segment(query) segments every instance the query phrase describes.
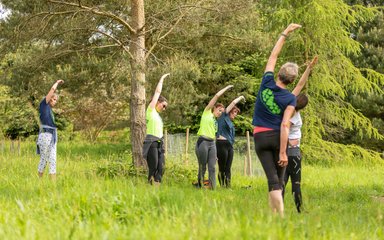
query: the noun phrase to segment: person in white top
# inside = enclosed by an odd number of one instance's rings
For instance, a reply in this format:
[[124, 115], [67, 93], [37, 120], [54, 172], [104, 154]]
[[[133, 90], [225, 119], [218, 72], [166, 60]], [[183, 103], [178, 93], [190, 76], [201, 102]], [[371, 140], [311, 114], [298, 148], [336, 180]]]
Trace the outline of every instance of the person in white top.
[[288, 137], [289, 141], [287, 151], [288, 161], [288, 165], [284, 177], [284, 182], [283, 197], [284, 195], [286, 186], [288, 182], [289, 178], [291, 178], [292, 190], [297, 211], [300, 213], [301, 211], [302, 202], [301, 187], [300, 188], [301, 180], [301, 156], [300, 145], [301, 133], [302, 121], [300, 111], [302, 109], [307, 105], [308, 101], [308, 97], [304, 94], [299, 94], [297, 97], [297, 101], [294, 114], [290, 121], [291, 125], [289, 135]]
[[300, 113], [301, 109], [305, 108], [308, 103], [308, 97], [304, 94], [299, 94], [305, 85], [314, 66], [317, 64], [318, 58], [316, 55], [308, 65], [300, 80], [295, 88], [292, 92], [296, 97], [296, 102], [295, 111], [293, 115], [290, 120], [290, 125], [288, 137], [288, 145], [287, 149], [288, 163], [284, 176], [284, 187], [282, 193], [284, 199], [285, 190], [289, 179], [291, 177], [292, 191], [297, 211], [300, 213], [302, 205], [301, 182], [301, 154], [300, 147], [301, 133], [302, 121]]

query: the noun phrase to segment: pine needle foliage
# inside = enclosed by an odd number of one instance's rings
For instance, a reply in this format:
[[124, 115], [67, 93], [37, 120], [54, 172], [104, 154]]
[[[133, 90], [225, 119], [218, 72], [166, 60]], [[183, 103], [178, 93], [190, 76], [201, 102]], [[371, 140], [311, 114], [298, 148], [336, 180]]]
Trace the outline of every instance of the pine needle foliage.
[[266, 30], [271, 32], [271, 42], [275, 42], [277, 35], [292, 21], [303, 25], [302, 29], [289, 36], [281, 56], [280, 61], [293, 61], [302, 64], [308, 61], [315, 55], [319, 55], [319, 63], [315, 68], [305, 91], [310, 97], [310, 104], [302, 113], [304, 121], [303, 140], [305, 153], [312, 161], [322, 161], [326, 163], [341, 162], [353, 162], [357, 159], [371, 162], [382, 162], [378, 153], [366, 150], [356, 145], [343, 145], [331, 141], [331, 134], [337, 134], [338, 129], [346, 129], [355, 131], [357, 135], [361, 137], [366, 136], [382, 140], [383, 137], [368, 118], [346, 101], [348, 94], [369, 93], [383, 94], [384, 75], [370, 69], [360, 69], [354, 66], [349, 56], [360, 55], [361, 45], [351, 37], [350, 29], [355, 28], [361, 23], [372, 20], [378, 9], [355, 5], [351, 6], [340, 0], [305, 0], [301, 1], [287, 0], [275, 2], [265, 1], [261, 2], [267, 14], [274, 17], [265, 18]]

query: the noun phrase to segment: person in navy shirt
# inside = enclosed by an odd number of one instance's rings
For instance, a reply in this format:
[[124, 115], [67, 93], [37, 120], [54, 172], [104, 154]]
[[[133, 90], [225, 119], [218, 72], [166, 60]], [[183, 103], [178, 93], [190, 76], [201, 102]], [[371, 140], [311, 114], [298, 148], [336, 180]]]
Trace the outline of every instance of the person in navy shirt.
[[216, 141], [217, 155], [219, 170], [218, 177], [220, 185], [226, 187], [231, 187], [231, 169], [233, 158], [234, 153], [233, 149], [233, 145], [235, 141], [235, 128], [233, 122], [236, 116], [240, 113], [240, 109], [235, 105], [241, 100], [245, 100], [244, 96], [240, 96], [232, 101], [218, 120], [218, 130], [216, 134]]
[[296, 78], [298, 74], [298, 64], [287, 62], [280, 69], [277, 76], [277, 80], [274, 79], [274, 71], [278, 56], [288, 35], [295, 30], [301, 27], [301, 25], [292, 23], [283, 31], [273, 49], [267, 63], [260, 88], [257, 95], [254, 111], [253, 118], [255, 150], [266, 175], [268, 181], [269, 199], [269, 204], [273, 212], [278, 212], [282, 218], [284, 215], [284, 206], [282, 192], [284, 185], [284, 172], [288, 162], [287, 153], [286, 153], [289, 129], [289, 121], [294, 111], [296, 103], [296, 98], [291, 92], [287, 90], [287, 85], [293, 82]]
[[40, 161], [38, 165], [38, 173], [39, 177], [42, 177], [47, 163], [49, 164], [49, 174], [52, 180], [56, 178], [56, 157], [57, 135], [57, 128], [55, 123], [55, 119], [53, 114], [52, 109], [56, 104], [58, 100], [58, 96], [55, 92], [59, 84], [65, 83], [63, 80], [57, 80], [53, 85], [47, 95], [43, 99], [40, 104], [39, 108], [40, 126], [40, 130], [37, 142], [38, 154], [40, 154]]

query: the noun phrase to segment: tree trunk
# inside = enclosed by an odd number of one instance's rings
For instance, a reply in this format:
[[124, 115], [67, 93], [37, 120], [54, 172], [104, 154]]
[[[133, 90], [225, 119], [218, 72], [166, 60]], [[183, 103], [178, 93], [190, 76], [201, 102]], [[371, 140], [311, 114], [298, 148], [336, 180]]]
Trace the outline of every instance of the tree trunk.
[[133, 163], [136, 167], [141, 166], [145, 166], [145, 162], [142, 156], [142, 147], [146, 131], [145, 114], [145, 64], [145, 45], [144, 26], [145, 22], [144, 5], [144, 0], [131, 0], [131, 8], [132, 26], [135, 32], [132, 35], [131, 44], [130, 42], [129, 50], [132, 56], [130, 64], [131, 64], [131, 93], [130, 108], [131, 130], [131, 138]]

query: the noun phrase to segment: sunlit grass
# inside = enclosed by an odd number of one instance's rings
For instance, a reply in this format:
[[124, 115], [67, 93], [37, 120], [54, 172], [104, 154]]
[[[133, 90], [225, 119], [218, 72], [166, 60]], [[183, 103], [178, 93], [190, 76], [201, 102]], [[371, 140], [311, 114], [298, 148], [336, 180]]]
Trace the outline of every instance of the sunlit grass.
[[[193, 189], [191, 183], [194, 179], [195, 159], [190, 159], [190, 167], [182, 168], [182, 163], [174, 159], [169, 159], [162, 186], [158, 188], [150, 186], [146, 183], [145, 176], [125, 175], [108, 178], [97, 174], [97, 169], [118, 160], [130, 165], [129, 145], [114, 143], [91, 144], [79, 141], [75, 143], [60, 142], [58, 152], [58, 179], [53, 183], [46, 175], [42, 180], [37, 177], [37, 166], [39, 158], [35, 153], [34, 142], [23, 142], [20, 156], [7, 150], [0, 153], [0, 239], [203, 239], [384, 239], [384, 204], [381, 200], [384, 194], [384, 166], [336, 166], [332, 168], [304, 164], [302, 187], [304, 203], [304, 211], [301, 215], [296, 212], [291, 194], [287, 194], [285, 199], [286, 217], [282, 219], [270, 213], [267, 203], [267, 189], [265, 176], [245, 177], [240, 170], [234, 173], [231, 189], [218, 188], [214, 191]], [[290, 193], [290, 184], [286, 192]]]

